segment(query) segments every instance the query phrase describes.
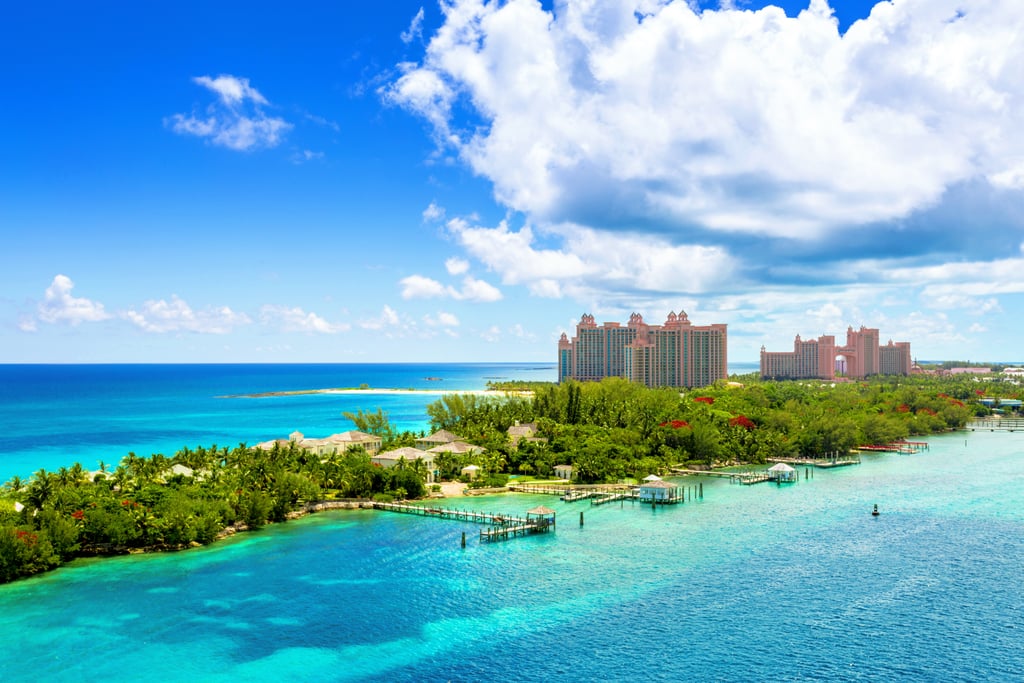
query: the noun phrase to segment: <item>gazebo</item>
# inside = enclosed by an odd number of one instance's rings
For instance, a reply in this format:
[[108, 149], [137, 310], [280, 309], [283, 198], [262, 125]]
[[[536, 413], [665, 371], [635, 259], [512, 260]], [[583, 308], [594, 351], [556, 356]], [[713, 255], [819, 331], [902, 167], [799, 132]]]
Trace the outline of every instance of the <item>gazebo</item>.
[[471, 480], [475, 480], [479, 473], [480, 469], [477, 465], [469, 465], [461, 469], [461, 474], [467, 476]]
[[769, 479], [781, 483], [789, 483], [797, 481], [799, 475], [794, 468], [787, 464], [779, 462], [768, 469]]
[[538, 531], [547, 531], [549, 527], [552, 528], [555, 526], [555, 520], [556, 512], [553, 510], [544, 506], [538, 506], [527, 511], [527, 521]]

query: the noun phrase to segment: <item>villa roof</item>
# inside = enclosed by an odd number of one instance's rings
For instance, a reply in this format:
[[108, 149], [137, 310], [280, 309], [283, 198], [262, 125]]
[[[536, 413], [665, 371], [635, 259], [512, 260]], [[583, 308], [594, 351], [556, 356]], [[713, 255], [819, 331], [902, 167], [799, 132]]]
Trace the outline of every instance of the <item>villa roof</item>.
[[255, 447], [260, 449], [269, 451], [273, 449], [275, 445], [279, 444], [283, 447], [287, 446], [291, 441], [287, 439], [276, 439], [274, 440], [266, 441], [258, 443]]
[[432, 453], [411, 447], [401, 447], [401, 448], [379, 453], [373, 457], [376, 459], [397, 460], [404, 458], [408, 461], [413, 461], [420, 459], [427, 461], [432, 461], [434, 456]]
[[679, 488], [674, 484], [659, 479], [646, 482], [641, 484], [640, 488], [672, 489]]
[[795, 471], [794, 468], [785, 463], [781, 463], [781, 462], [774, 465], [767, 470], [770, 472], [791, 472]]
[[555, 511], [551, 509], [544, 506], [538, 506], [527, 511], [528, 514], [548, 515], [555, 514]]
[[343, 432], [331, 435], [321, 441], [335, 443], [340, 442], [351, 443], [368, 441], [381, 440], [381, 437], [354, 430]]
[[430, 435], [416, 440], [421, 442], [442, 443], [447, 443], [461, 440], [462, 437], [456, 435], [449, 431], [441, 429]]
[[653, 481], [660, 481], [661, 479], [660, 477], [654, 474], [651, 474], [646, 477], [642, 480], [648, 482]]
[[483, 447], [478, 446], [461, 441], [453, 441], [444, 443], [427, 450], [427, 452], [434, 453], [448, 453], [461, 454], [481, 452], [485, 450]]
[[536, 423], [524, 423], [510, 426], [507, 431], [509, 436], [529, 437], [537, 431], [537, 427]]
[[554, 468], [556, 470], [566, 470], [566, 469], [570, 470], [572, 469], [572, 465], [565, 464], [561, 464], [559, 465], [555, 465]]

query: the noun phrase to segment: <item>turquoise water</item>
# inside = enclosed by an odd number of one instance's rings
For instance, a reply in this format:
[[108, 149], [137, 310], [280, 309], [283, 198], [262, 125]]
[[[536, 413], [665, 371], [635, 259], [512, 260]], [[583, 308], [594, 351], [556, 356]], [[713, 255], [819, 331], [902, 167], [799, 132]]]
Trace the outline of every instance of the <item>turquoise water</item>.
[[[453, 500], [459, 507], [519, 513], [539, 502], [558, 510], [556, 533], [480, 545], [475, 525], [370, 511], [327, 512], [189, 552], [77, 562], [64, 570], [0, 588], [0, 668], [6, 680], [322, 680], [327, 681], [636, 680], [1020, 680], [1024, 667], [1024, 592], [1019, 584], [1024, 553], [1024, 435], [981, 433], [932, 438], [930, 450], [913, 456], [869, 456], [860, 467], [813, 471], [814, 478], [784, 487], [762, 484], [748, 487], [704, 479], [704, 500], [656, 510], [629, 504], [598, 507], [526, 495]], [[467, 531], [468, 548], [460, 549], [461, 532]], [[875, 502], [883, 514], [869, 516]]]
[[100, 460], [113, 466], [131, 451], [144, 456], [160, 453], [170, 456], [184, 446], [232, 446], [285, 437], [296, 429], [314, 438], [354, 428], [342, 413], [383, 408], [397, 428], [419, 431], [427, 428], [426, 406], [440, 397], [433, 394], [325, 394], [240, 398], [247, 394], [331, 388], [353, 388], [365, 384], [373, 388], [455, 391], [485, 388], [488, 380], [554, 381], [557, 372], [553, 365], [521, 363], [493, 363], [485, 364], [314, 364], [292, 365], [0, 365], [0, 483], [15, 475], [26, 477], [41, 468], [52, 470], [78, 462], [90, 470], [97, 469]]
[[[79, 561], [57, 572], [0, 587], [0, 681], [177, 680], [359, 681], [736, 680], [1021, 680], [1024, 676], [1024, 589], [1024, 434], [971, 433], [932, 438], [930, 450], [913, 456], [868, 456], [861, 466], [813, 472], [814, 477], [789, 486], [740, 486], [706, 478], [703, 500], [657, 510], [631, 505], [597, 507], [528, 495], [450, 500], [451, 505], [518, 514], [540, 502], [558, 510], [559, 527], [553, 534], [480, 545], [475, 525], [370, 511], [325, 512], [188, 552]], [[422, 408], [435, 397], [381, 397], [369, 404], [338, 395], [225, 400], [227, 394], [357, 385], [437, 388], [424, 377], [442, 376], [445, 388], [479, 389], [489, 376], [552, 379], [551, 366], [502, 364], [482, 366], [0, 366], [0, 480], [91, 458], [115, 462], [125, 451], [171, 453], [183, 444], [255, 442], [299, 429], [313, 436], [351, 428], [340, 411], [381, 406], [408, 429], [425, 424]], [[881, 517], [868, 515], [877, 502]]]

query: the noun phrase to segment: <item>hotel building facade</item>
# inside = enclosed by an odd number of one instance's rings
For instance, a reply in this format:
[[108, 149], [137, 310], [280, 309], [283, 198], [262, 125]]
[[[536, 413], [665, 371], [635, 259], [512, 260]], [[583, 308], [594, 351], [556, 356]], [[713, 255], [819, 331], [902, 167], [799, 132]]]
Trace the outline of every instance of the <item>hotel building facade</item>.
[[581, 381], [594, 381], [613, 376], [621, 377], [653, 387], [694, 387], [705, 386], [727, 377], [727, 325], [693, 326], [685, 312], [671, 312], [663, 325], [648, 325], [639, 314], [633, 312], [626, 327], [616, 322], [606, 322], [598, 327], [593, 315], [584, 314], [577, 325], [575, 336], [570, 340], [564, 332], [558, 343], [558, 382], [570, 379]]
[[879, 329], [862, 327], [858, 331], [849, 326], [845, 346], [837, 346], [834, 335], [824, 335], [816, 339], [804, 340], [797, 334], [792, 352], [769, 352], [762, 346], [760, 357], [760, 372], [763, 379], [834, 379], [838, 374], [851, 378], [861, 378], [873, 375], [910, 375], [912, 360], [909, 342], [889, 342], [882, 347], [879, 343]]

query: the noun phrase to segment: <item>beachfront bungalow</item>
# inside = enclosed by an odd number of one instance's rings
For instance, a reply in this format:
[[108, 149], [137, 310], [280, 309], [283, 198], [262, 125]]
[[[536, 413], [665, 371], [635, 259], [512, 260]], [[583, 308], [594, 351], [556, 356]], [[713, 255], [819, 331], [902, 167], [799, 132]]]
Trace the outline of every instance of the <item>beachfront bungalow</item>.
[[777, 463], [768, 469], [769, 480], [781, 483], [786, 482], [794, 482], [798, 480], [799, 476], [796, 470], [786, 463]]
[[396, 449], [379, 453], [371, 457], [371, 462], [378, 464], [385, 468], [395, 467], [404, 461], [408, 466], [412, 466], [417, 461], [422, 462], [426, 483], [431, 484], [435, 483], [438, 473], [434, 462], [435, 454], [410, 447], [403, 447]]
[[563, 464], [554, 466], [555, 476], [559, 479], [567, 481], [571, 481], [573, 473], [573, 469], [572, 465]]
[[432, 434], [415, 440], [415, 447], [421, 450], [430, 450], [431, 448], [456, 441], [461, 441], [462, 437], [456, 435], [446, 430], [438, 430]]
[[651, 480], [648, 478], [639, 486], [638, 493], [638, 499], [641, 503], [664, 504], [670, 504], [682, 502], [683, 498], [683, 488], [659, 478]]

